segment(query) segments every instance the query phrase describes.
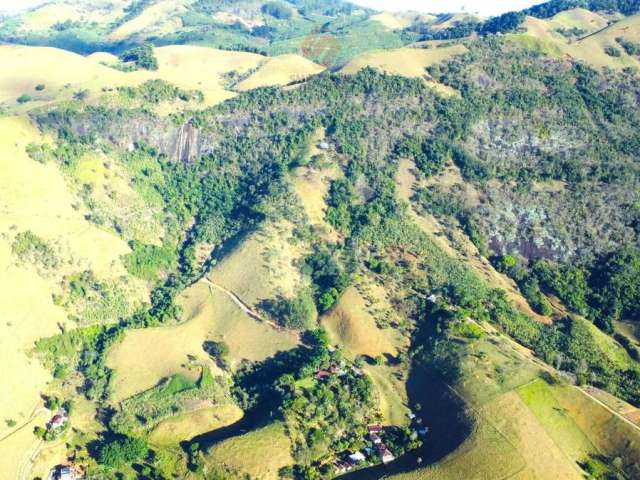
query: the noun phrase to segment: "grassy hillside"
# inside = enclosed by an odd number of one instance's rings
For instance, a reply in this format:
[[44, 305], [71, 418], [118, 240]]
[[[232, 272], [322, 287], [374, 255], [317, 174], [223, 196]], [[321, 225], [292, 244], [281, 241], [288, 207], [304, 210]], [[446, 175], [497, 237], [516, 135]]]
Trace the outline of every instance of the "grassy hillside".
[[[4, 272], [0, 334], [8, 395], [0, 406], [0, 478], [46, 477], [54, 464], [74, 462], [93, 478], [261, 478], [332, 479], [351, 453], [363, 452], [364, 458], [346, 478], [618, 478], [637, 478], [639, 457], [640, 354], [634, 332], [640, 306], [640, 268], [637, 148], [639, 144], [636, 13], [621, 2], [551, 2], [523, 12], [484, 21], [469, 15], [380, 14], [339, 1], [155, 0], [92, 2], [58, 2], [1, 19], [0, 37], [16, 43], [0, 46], [0, 58], [9, 68], [0, 77], [0, 264]], [[380, 423], [379, 438], [397, 458], [386, 466], [367, 427]]]

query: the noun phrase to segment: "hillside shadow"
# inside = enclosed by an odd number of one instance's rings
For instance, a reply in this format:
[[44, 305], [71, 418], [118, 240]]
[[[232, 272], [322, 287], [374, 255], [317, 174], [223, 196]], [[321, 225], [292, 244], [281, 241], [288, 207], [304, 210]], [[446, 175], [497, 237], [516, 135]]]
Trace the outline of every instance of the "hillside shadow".
[[414, 413], [423, 420], [423, 425], [429, 428], [429, 432], [423, 440], [423, 446], [404, 455], [388, 465], [381, 465], [353, 472], [339, 477], [351, 480], [371, 480], [380, 479], [388, 475], [405, 473], [434, 464], [456, 450], [471, 434], [473, 427], [473, 421], [468, 415], [465, 403], [451, 391], [447, 384], [436, 378], [433, 374], [422, 368], [418, 367], [412, 369], [407, 384], [407, 390], [410, 406], [421, 405], [421, 410], [415, 409]]

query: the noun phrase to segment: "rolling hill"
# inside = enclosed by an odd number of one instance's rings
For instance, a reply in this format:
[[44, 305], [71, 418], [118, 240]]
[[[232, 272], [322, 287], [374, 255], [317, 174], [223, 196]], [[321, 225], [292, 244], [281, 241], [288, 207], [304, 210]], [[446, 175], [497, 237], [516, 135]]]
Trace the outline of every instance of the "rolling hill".
[[377, 12], [341, 1], [291, 0], [57, 0], [0, 19], [0, 170], [1, 358], [6, 374], [0, 404], [0, 479], [56, 478], [63, 467], [72, 468], [79, 478], [180, 479], [458, 479], [637, 478], [640, 474], [640, 171], [637, 157], [640, 145], [640, 16], [632, 1], [557, 0], [487, 20], [456, 12], [444, 15]]

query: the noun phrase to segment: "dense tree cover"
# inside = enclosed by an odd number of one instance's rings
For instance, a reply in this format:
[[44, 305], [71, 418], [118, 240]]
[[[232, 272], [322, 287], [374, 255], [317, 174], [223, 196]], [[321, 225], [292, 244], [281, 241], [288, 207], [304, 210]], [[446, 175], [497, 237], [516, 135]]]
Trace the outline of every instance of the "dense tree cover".
[[139, 68], [149, 70], [158, 70], [158, 61], [154, 54], [152, 45], [144, 44], [139, 46], [128, 49], [121, 53], [119, 57], [122, 62], [131, 62]]
[[350, 275], [338, 263], [335, 258], [335, 250], [333, 253], [329, 250], [319, 250], [306, 258], [305, 257], [302, 268], [302, 272], [306, 274], [311, 278], [317, 305], [320, 312], [324, 312], [330, 309], [336, 302], [341, 294], [350, 284]]
[[171, 245], [155, 246], [157, 245], [147, 245], [137, 241], [130, 241], [130, 247], [133, 251], [124, 257], [123, 262], [130, 274], [143, 279], [152, 281], [157, 279], [160, 272], [165, 272], [172, 271], [175, 267], [177, 260], [175, 248]]
[[157, 104], [164, 101], [172, 101], [178, 99], [185, 101], [195, 100], [201, 103], [204, 99], [204, 95], [201, 91], [193, 90], [187, 90], [181, 89], [161, 79], [148, 80], [138, 87], [119, 87], [118, 90], [124, 97], [141, 101], [145, 104]]
[[108, 467], [117, 468], [127, 465], [142, 459], [147, 455], [148, 449], [147, 443], [143, 439], [137, 438], [130, 438], [124, 437], [108, 442], [101, 446], [98, 458], [99, 463]]
[[261, 303], [260, 307], [265, 310], [271, 316], [281, 325], [287, 328], [299, 330], [308, 330], [313, 328], [317, 317], [317, 311], [313, 296], [308, 290], [303, 289], [294, 298], [287, 298], [280, 296], [272, 300], [268, 300]]

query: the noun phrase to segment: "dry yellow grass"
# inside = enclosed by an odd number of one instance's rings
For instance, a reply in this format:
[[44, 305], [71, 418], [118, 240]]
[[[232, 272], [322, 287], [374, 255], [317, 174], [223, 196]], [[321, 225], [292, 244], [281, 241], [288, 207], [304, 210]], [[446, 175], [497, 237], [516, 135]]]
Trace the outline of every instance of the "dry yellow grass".
[[333, 231], [332, 227], [325, 222], [325, 217], [327, 206], [325, 200], [331, 180], [338, 178], [342, 175], [342, 171], [334, 165], [328, 168], [318, 169], [306, 167], [302, 167], [297, 169], [293, 180], [295, 189], [302, 203], [302, 205], [311, 223], [314, 225], [323, 227], [329, 231]]
[[40, 450], [41, 442], [37, 440], [33, 433], [33, 429], [37, 426], [43, 426], [49, 417], [47, 411], [42, 411], [31, 420], [25, 423], [25, 421], [19, 422], [20, 429], [15, 431], [11, 436], [7, 437], [3, 434], [0, 434], [0, 473], [0, 480], [12, 480], [26, 478], [32, 478], [27, 476], [33, 464], [32, 459], [35, 459]]
[[167, 33], [171, 32], [182, 26], [180, 15], [187, 11], [185, 6], [189, 0], [161, 0], [146, 8], [137, 16], [120, 26], [109, 35], [108, 40], [113, 41], [122, 40], [133, 35], [138, 35], [144, 33], [145, 35]]
[[127, 3], [122, 0], [115, 0], [99, 2], [92, 2], [88, 5], [72, 0], [49, 2], [25, 14], [23, 18], [23, 22], [19, 28], [26, 31], [35, 31], [48, 29], [58, 22], [63, 22], [68, 20], [75, 21], [82, 21], [88, 23], [95, 21], [107, 23], [115, 20], [124, 13], [123, 8]]
[[164, 229], [161, 223], [161, 208], [144, 201], [140, 194], [131, 187], [129, 175], [118, 163], [102, 153], [90, 152], [79, 159], [72, 174], [74, 180], [82, 189], [86, 185], [92, 186], [89, 195], [93, 201], [98, 211], [105, 212], [105, 216], [116, 218], [121, 229], [121, 233], [124, 238], [132, 238], [148, 244], [160, 244], [164, 235]]
[[188, 367], [189, 355], [209, 366], [213, 372], [219, 371], [201, 347], [205, 340], [222, 340], [230, 346], [229, 363], [233, 369], [244, 359], [259, 361], [273, 355], [278, 351], [293, 348], [298, 342], [297, 334], [286, 331], [279, 331], [268, 325], [252, 319], [243, 312], [223, 293], [210, 287], [204, 282], [199, 282], [185, 291], [178, 300], [183, 307], [185, 322], [180, 325], [129, 331], [123, 341], [110, 351], [106, 364], [115, 371], [113, 400], [119, 401], [155, 385], [162, 379], [176, 373], [194, 375]]
[[370, 20], [378, 22], [390, 30], [398, 30], [406, 28], [418, 21], [423, 22], [429, 22], [435, 20], [435, 16], [413, 12], [383, 12], [372, 16], [371, 15]]
[[[606, 67], [616, 69], [621, 69], [627, 67], [640, 67], [640, 61], [637, 57], [628, 55], [617, 43], [615, 39], [620, 36], [635, 42], [640, 41], [640, 15], [634, 15], [623, 19], [607, 27], [604, 19], [594, 14], [587, 14], [580, 10], [573, 10], [556, 16], [549, 20], [545, 20], [527, 17], [524, 23], [526, 34], [512, 35], [508, 37], [522, 45], [541, 50], [546, 53], [555, 56], [565, 55], [599, 68]], [[590, 32], [597, 32], [577, 41], [570, 41], [555, 31], [559, 27], [574, 27], [583, 28]], [[605, 53], [606, 46], [612, 46], [618, 48], [621, 53], [621, 57], [613, 57]]]
[[232, 424], [241, 419], [243, 415], [242, 409], [234, 405], [222, 405], [198, 410], [174, 417], [163, 421], [154, 428], [149, 437], [150, 442], [159, 445], [175, 445], [182, 441], [189, 440], [194, 437]]
[[356, 355], [366, 355], [372, 357], [376, 357], [387, 353], [393, 355], [397, 354], [396, 341], [397, 333], [390, 329], [381, 330], [377, 326], [374, 317], [368, 312], [365, 301], [360, 294], [354, 287], [350, 287], [344, 293], [337, 304], [322, 320], [322, 324], [327, 330], [332, 341], [346, 347], [348, 351]]
[[387, 73], [413, 78], [423, 78], [427, 85], [444, 94], [450, 95], [455, 93], [455, 91], [432, 80], [425, 69], [430, 66], [441, 62], [453, 56], [465, 53], [467, 49], [461, 43], [453, 46], [438, 48], [405, 48], [367, 52], [353, 58], [341, 69], [341, 73], [354, 74], [366, 67], [371, 67]]
[[396, 373], [400, 372], [398, 367], [370, 365], [365, 365], [364, 370], [371, 379], [375, 388], [379, 411], [382, 415], [384, 424], [389, 425], [407, 425], [409, 409], [405, 382], [397, 378]]
[[[243, 82], [245, 90], [259, 86], [285, 84], [301, 76], [317, 73], [322, 68], [297, 55], [270, 58], [251, 53], [225, 51], [206, 47], [179, 45], [161, 47], [154, 49], [159, 65], [158, 71], [146, 71], [122, 72], [104, 65], [118, 62], [112, 55], [98, 52], [86, 58], [57, 48], [2, 45], [0, 49], [0, 61], [5, 67], [0, 77], [0, 102], [13, 111], [21, 111], [58, 101], [72, 98], [74, 93], [82, 89], [89, 90], [91, 100], [100, 95], [103, 88], [111, 88], [121, 86], [135, 86], [151, 79], [161, 79], [185, 89], [199, 89], [205, 94], [205, 106], [213, 105], [232, 97], [236, 94], [224, 88], [223, 74], [234, 71], [242, 74], [264, 63], [263, 67]], [[17, 105], [16, 98], [25, 93], [31, 95], [33, 100], [25, 104]], [[35, 85], [44, 84], [46, 88], [40, 92], [35, 91]]]
[[303, 254], [303, 250], [292, 242], [292, 235], [293, 225], [288, 222], [281, 222], [276, 224], [268, 224], [248, 238], [214, 268], [208, 276], [211, 281], [232, 291], [248, 304], [254, 306], [260, 301], [273, 298], [279, 294], [289, 297], [294, 296], [305, 283], [295, 263]]
[[581, 480], [583, 476], [576, 462], [585, 460], [581, 457], [575, 458], [568, 457], [549, 434], [545, 430], [536, 417], [529, 409], [516, 392], [508, 392], [482, 408], [482, 415], [502, 433], [517, 450], [526, 463], [530, 477], [542, 480], [548, 478]]
[[[65, 272], [90, 269], [103, 279], [127, 274], [119, 258], [130, 251], [127, 245], [116, 236], [100, 230], [85, 219], [83, 209], [73, 209], [72, 204], [80, 202], [69, 191], [62, 175], [53, 164], [42, 165], [30, 159], [23, 150], [29, 142], [43, 140], [26, 118], [0, 118], [0, 169], [3, 173], [0, 177], [0, 262], [3, 273], [0, 282], [3, 294], [0, 298], [3, 320], [0, 326], [0, 357], [5, 369], [3, 394], [0, 403], [0, 418], [24, 419], [38, 400], [38, 394], [44, 387], [49, 376], [35, 359], [28, 358], [26, 353], [38, 338], [59, 332], [58, 326], [67, 324], [66, 313], [52, 304], [52, 300], [55, 284]], [[16, 233], [30, 230], [53, 245], [62, 262], [60, 269], [51, 273], [51, 278], [44, 279], [30, 266], [18, 266], [11, 253], [11, 243]]]
[[215, 465], [223, 465], [230, 469], [247, 475], [258, 480], [276, 480], [280, 478], [278, 472], [280, 468], [295, 463], [290, 452], [291, 444], [284, 430], [284, 425], [278, 421], [270, 425], [224, 441], [214, 446], [207, 456], [207, 461]]
[[238, 84], [236, 88], [241, 91], [267, 86], [284, 85], [294, 81], [299, 81], [324, 71], [325, 67], [315, 63], [301, 56], [293, 54], [289, 54], [266, 59], [260, 66], [257, 71]]

